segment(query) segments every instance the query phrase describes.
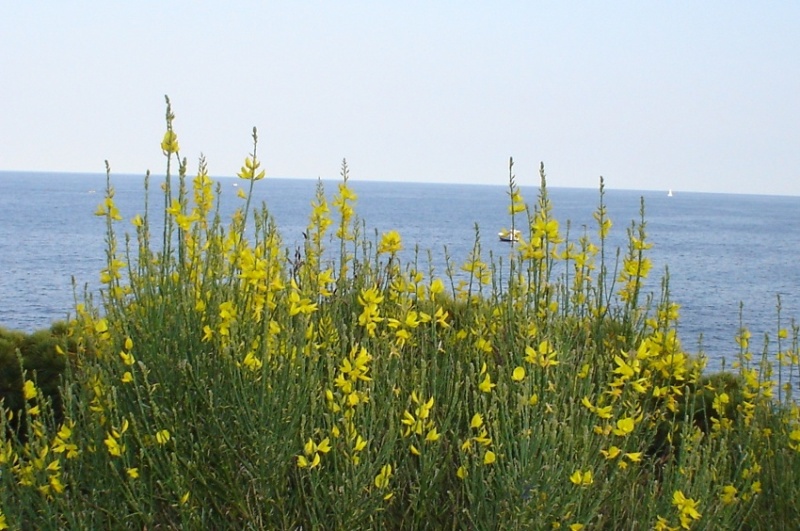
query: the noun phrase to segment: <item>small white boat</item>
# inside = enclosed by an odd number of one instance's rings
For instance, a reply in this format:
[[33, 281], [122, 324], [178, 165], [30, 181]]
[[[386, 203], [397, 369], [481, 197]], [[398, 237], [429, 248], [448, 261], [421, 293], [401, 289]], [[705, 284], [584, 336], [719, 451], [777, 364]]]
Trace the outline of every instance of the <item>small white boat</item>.
[[521, 236], [521, 231], [516, 229], [512, 231], [506, 229], [502, 229], [498, 234], [500, 241], [509, 242], [515, 242], [520, 240]]
[[672, 197], [673, 195], [672, 189], [669, 189], [668, 193], [668, 197]]

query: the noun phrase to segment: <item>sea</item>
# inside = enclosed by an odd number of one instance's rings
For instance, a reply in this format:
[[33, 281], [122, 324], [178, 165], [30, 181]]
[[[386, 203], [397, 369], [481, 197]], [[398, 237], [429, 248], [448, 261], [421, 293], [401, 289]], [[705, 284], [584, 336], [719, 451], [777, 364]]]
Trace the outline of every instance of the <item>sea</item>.
[[[735, 339], [742, 325], [752, 333], [751, 346], [757, 355], [766, 347], [774, 354], [778, 329], [790, 329], [800, 314], [800, 197], [701, 193], [605, 189], [605, 204], [613, 225], [606, 255], [613, 270], [617, 247], [624, 255], [628, 229], [639, 220], [643, 204], [653, 269], [643, 292], [659, 296], [667, 272], [671, 299], [680, 305], [679, 335], [686, 352], [705, 354], [711, 371], [730, 366], [740, 351]], [[105, 219], [94, 215], [105, 194], [106, 174], [0, 172], [0, 327], [30, 331], [48, 327], [53, 321], [69, 318], [86, 291], [97, 295], [100, 270], [105, 267]], [[401, 257], [406, 262], [417, 261], [418, 269], [426, 273], [431, 266], [437, 276], [445, 276], [447, 256], [456, 268], [466, 261], [479, 236], [483, 261], [508, 264], [510, 244], [499, 241], [498, 230], [509, 227], [507, 184], [481, 185], [349, 181], [357, 195], [356, 212], [366, 237], [375, 239], [388, 230], [399, 231], [405, 248]], [[307, 179], [266, 179], [254, 183], [254, 204], [264, 204], [276, 220], [290, 256], [302, 243], [318, 181]], [[574, 242], [586, 232], [597, 242], [596, 225], [592, 216], [600, 199], [598, 190], [547, 186], [555, 217]], [[144, 211], [143, 175], [111, 175], [115, 201], [126, 221], [118, 223], [120, 247], [124, 245], [123, 232], [134, 232], [129, 218]], [[236, 192], [249, 183], [233, 178], [219, 178], [223, 219], [243, 203]], [[164, 177], [151, 176], [149, 200], [152, 213], [164, 207], [160, 186]], [[539, 182], [520, 186], [523, 197], [530, 206], [537, 200]], [[329, 202], [337, 189], [338, 181], [322, 180]]]

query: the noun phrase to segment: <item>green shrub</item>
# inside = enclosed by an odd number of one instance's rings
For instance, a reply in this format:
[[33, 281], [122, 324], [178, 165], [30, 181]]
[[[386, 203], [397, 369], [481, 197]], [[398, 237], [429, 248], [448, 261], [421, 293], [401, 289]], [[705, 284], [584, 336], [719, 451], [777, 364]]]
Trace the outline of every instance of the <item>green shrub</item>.
[[8, 427], [12, 430], [7, 434], [25, 440], [26, 434], [25, 415], [20, 414], [25, 410], [23, 392], [24, 380], [31, 380], [42, 393], [42, 398], [49, 404], [55, 416], [54, 421], [59, 424], [62, 419], [62, 403], [60, 390], [61, 380], [66, 366], [68, 347], [68, 324], [61, 322], [53, 324], [49, 330], [42, 330], [29, 334], [0, 328], [0, 399], [5, 409], [14, 414], [14, 418]]
[[[168, 104], [163, 149], [167, 160], [163, 208], [147, 204], [131, 221], [135, 231], [119, 249], [119, 216], [111, 183], [97, 213], [107, 221], [107, 266], [101, 273], [103, 306], [81, 303], [66, 335], [74, 357], [61, 392], [64, 417], [49, 425], [35, 393], [18, 408], [28, 423], [28, 441], [7, 441], [0, 453], [0, 522], [19, 528], [380, 528], [438, 529], [769, 528], [791, 525], [798, 518], [797, 489], [790, 480], [800, 463], [800, 412], [793, 402], [775, 400], [769, 372], [755, 370], [743, 333], [737, 374], [703, 376], [703, 358], [685, 352], [676, 333], [678, 311], [664, 282], [657, 298], [647, 291], [650, 266], [644, 213], [628, 227], [628, 246], [617, 263], [607, 263], [606, 239], [611, 229], [601, 180], [596, 231], [568, 241], [552, 214], [543, 167], [537, 202], [526, 205], [509, 170], [511, 228], [522, 232], [501, 265], [485, 261], [478, 230], [473, 250], [460, 266], [462, 278], [398, 261], [403, 238], [393, 230], [372, 241], [360, 234], [347, 165], [342, 163], [342, 181], [330, 201], [319, 184], [300, 258], [290, 261], [267, 205], [251, 205], [253, 187], [267, 185], [257, 155], [257, 137], [241, 171], [243, 204], [226, 224], [216, 213], [217, 198], [202, 159], [195, 177], [188, 178]], [[780, 349], [789, 376], [797, 369], [797, 330], [791, 349]], [[164, 217], [163, 234], [151, 235], [151, 216]]]

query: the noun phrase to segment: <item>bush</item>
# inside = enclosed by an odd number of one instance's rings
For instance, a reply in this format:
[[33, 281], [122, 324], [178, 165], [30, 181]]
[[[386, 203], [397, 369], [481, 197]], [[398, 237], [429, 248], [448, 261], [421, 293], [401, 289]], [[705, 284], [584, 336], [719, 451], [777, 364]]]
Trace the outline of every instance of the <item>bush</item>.
[[0, 328], [0, 402], [5, 410], [14, 415], [8, 425], [6, 436], [18, 439], [24, 442], [27, 437], [24, 411], [25, 407], [24, 388], [27, 379], [42, 391], [42, 398], [52, 410], [56, 424], [62, 421], [62, 407], [60, 390], [61, 378], [65, 370], [68, 349], [68, 326], [65, 322], [53, 323], [49, 330], [42, 330], [29, 334]]
[[[38, 394], [22, 404], [31, 437], [24, 442], [7, 441], [0, 457], [2, 522], [14, 527], [49, 528], [432, 528], [765, 528], [796, 521], [798, 510], [792, 473], [799, 472], [798, 408], [790, 400], [776, 401], [768, 372], [755, 370], [744, 332], [738, 375], [703, 376], [703, 358], [686, 354], [674, 329], [679, 316], [665, 283], [656, 298], [645, 291], [650, 266], [644, 213], [628, 227], [629, 242], [619, 264], [606, 264], [606, 239], [611, 228], [600, 188], [596, 233], [568, 242], [552, 216], [543, 167], [539, 195], [534, 205], [525, 204], [508, 165], [511, 230], [522, 230], [504, 267], [484, 261], [479, 234], [457, 277], [454, 264], [444, 276], [398, 261], [403, 238], [392, 230], [373, 242], [359, 234], [347, 164], [342, 164], [342, 180], [330, 203], [321, 184], [311, 209], [305, 247], [298, 259], [290, 260], [266, 205], [250, 205], [253, 187], [263, 185], [255, 129], [253, 148], [241, 171], [243, 204], [226, 226], [215, 212], [216, 196], [202, 158], [195, 178], [188, 179], [168, 104], [165, 152], [164, 208], [133, 217], [134, 235], [118, 248], [118, 215], [111, 180], [97, 214], [106, 218], [108, 250], [101, 307], [79, 304], [69, 332], [77, 355], [62, 391], [64, 416], [51, 426], [34, 413]], [[796, 329], [792, 348], [781, 353], [791, 375], [798, 352]], [[150, 220], [163, 215], [164, 233], [154, 240]]]

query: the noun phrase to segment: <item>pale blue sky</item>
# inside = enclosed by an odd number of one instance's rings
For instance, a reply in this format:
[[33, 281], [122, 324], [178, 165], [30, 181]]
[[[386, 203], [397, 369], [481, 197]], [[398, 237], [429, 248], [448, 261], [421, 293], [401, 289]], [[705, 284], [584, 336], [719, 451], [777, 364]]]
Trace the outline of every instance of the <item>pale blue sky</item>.
[[106, 158], [118, 174], [164, 171], [159, 145], [164, 128], [163, 94], [170, 95], [177, 116], [175, 127], [192, 172], [201, 151], [207, 156], [212, 176], [234, 175], [251, 149], [249, 132], [257, 125], [267, 175], [277, 177], [337, 178], [341, 158], [347, 157], [354, 179], [505, 184], [508, 157], [513, 154], [519, 183], [536, 185], [539, 160], [545, 162], [551, 186], [594, 187], [602, 174], [611, 188], [787, 194], [800, 195], [800, 2], [508, 2], [440, 1], [368, 2], [142, 1], [132, 2], [98, 1], [3, 1], [0, 5], [0, 170], [103, 172]]

